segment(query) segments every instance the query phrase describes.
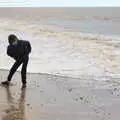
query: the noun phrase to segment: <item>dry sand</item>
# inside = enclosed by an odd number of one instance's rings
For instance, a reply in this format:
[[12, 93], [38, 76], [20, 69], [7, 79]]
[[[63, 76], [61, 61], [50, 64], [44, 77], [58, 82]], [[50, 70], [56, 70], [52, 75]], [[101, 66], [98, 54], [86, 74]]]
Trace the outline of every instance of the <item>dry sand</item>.
[[[98, 80], [92, 76], [82, 76], [79, 79], [60, 76], [56, 75], [42, 74], [28, 74], [28, 85], [26, 89], [21, 91], [21, 87], [20, 74], [19, 72], [14, 75], [12, 82], [12, 85], [8, 88], [1, 86], [0, 87], [0, 120], [119, 120], [120, 116], [119, 112], [120, 110], [120, 84], [117, 79], [118, 78], [111, 78], [110, 76], [106, 76], [103, 82], [102, 83], [101, 87], [98, 88], [94, 87], [99, 81], [103, 79], [104, 78], [99, 78], [99, 80]], [[6, 77], [8, 73], [8, 71], [2, 70], [0, 70], [0, 82], [6, 80]], [[92, 79], [93, 83], [89, 83], [89, 79]], [[108, 86], [110, 87], [105, 87]]]

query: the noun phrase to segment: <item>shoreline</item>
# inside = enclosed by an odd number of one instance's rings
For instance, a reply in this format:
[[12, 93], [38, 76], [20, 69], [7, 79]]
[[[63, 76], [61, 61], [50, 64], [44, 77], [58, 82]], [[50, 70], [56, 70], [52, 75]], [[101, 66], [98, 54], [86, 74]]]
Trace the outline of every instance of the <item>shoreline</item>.
[[[33, 47], [33, 50], [30, 57], [30, 62], [28, 66], [28, 69], [30, 73], [43, 73], [64, 76], [68, 76], [74, 78], [78, 78], [82, 75], [87, 75], [85, 74], [100, 76], [104, 76], [109, 73], [110, 74], [119, 75], [120, 68], [119, 55], [120, 51], [119, 49], [120, 45], [120, 41], [114, 41], [114, 39], [111, 40], [103, 38], [99, 38], [97, 35], [93, 36], [90, 34], [84, 34], [86, 35], [80, 33], [80, 36], [77, 36], [71, 32], [69, 34], [65, 32], [53, 32], [48, 30], [42, 26], [43, 25], [37, 27], [30, 25], [33, 23], [26, 23], [28, 24], [22, 23], [20, 22], [15, 24], [14, 20], [10, 20], [10, 21], [6, 19], [7, 20], [0, 24], [0, 25], [4, 29], [0, 31], [1, 33], [0, 38], [1, 36], [1, 38], [0, 42], [2, 43], [0, 48], [1, 54], [0, 53], [1, 61], [1, 65], [0, 63], [1, 68], [10, 68], [13, 62], [6, 54], [6, 50], [7, 42], [4, 40], [8, 38], [6, 37], [10, 32], [14, 32], [16, 34], [21, 38], [24, 38], [30, 41]], [[10, 29], [12, 25], [13, 29]], [[16, 29], [19, 28], [18, 30]]]

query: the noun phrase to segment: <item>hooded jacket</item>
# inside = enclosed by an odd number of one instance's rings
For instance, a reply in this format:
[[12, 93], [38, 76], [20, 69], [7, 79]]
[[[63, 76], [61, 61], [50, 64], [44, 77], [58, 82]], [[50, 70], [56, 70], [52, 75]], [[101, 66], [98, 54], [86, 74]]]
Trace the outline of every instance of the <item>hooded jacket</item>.
[[8, 45], [7, 50], [7, 55], [15, 59], [16, 60], [20, 58], [21, 57], [26, 56], [24, 55], [29, 55], [29, 54], [31, 51], [31, 45], [29, 41], [23, 40], [19, 40], [18, 39], [17, 44], [14, 44]]

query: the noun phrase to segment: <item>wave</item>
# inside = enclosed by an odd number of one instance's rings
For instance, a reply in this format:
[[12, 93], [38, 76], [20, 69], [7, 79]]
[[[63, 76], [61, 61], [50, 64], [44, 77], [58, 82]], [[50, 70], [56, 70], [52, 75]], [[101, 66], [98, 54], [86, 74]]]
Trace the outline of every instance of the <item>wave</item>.
[[[67, 29], [63, 28], [65, 27], [65, 25], [59, 24], [55, 23], [57, 24], [51, 24], [53, 23], [48, 24], [44, 23], [36, 23], [36, 25], [34, 20], [34, 22], [28, 21], [12, 21], [8, 20], [7, 23], [8, 24], [1, 22], [0, 27], [6, 31], [16, 32], [20, 33], [25, 31], [26, 32], [35, 36], [46, 36], [51, 37], [49, 36], [55, 37], [59, 37], [75, 39], [90, 40], [119, 40], [120, 37], [118, 33], [118, 35], [108, 35], [100, 34], [96, 31], [98, 34], [95, 34], [91, 32], [91, 33], [86, 31], [86, 32], [79, 31], [75, 32], [77, 31], [72, 31], [73, 28]], [[70, 27], [70, 25], [67, 26]], [[97, 18], [99, 17], [94, 17]], [[116, 33], [118, 30], [117, 28], [117, 30]], [[69, 24], [71, 24], [70, 22]], [[99, 24], [98, 22], [97, 24]], [[5, 20], [4, 21], [5, 23]]]
[[78, 20], [93, 20], [106, 21], [119, 22], [120, 20], [120, 18], [119, 17], [115, 17], [103, 16], [81, 16], [83, 17], [73, 18], [71, 19]]
[[61, 37], [74, 39], [78, 39], [81, 40], [79, 39], [86, 40], [120, 40], [120, 36], [109, 36], [97, 34], [89, 33], [75, 32], [65, 32], [61, 31], [51, 30], [48, 28], [49, 29], [44, 28], [40, 27], [42, 28], [36, 27], [32, 27], [32, 31], [34, 35], [41, 35], [52, 36]]
[[[119, 41], [120, 36], [109, 36], [97, 34], [90, 33], [76, 32], [67, 32], [63, 30], [57, 29], [52, 27], [52, 29], [49, 25], [41, 24], [42, 25], [36, 24], [38, 25], [27, 23], [19, 23], [17, 22], [8, 26], [8, 23], [5, 28], [3, 25], [4, 30], [3, 33], [3, 37], [4, 35], [4, 31], [12, 31], [18, 33], [22, 31], [23, 33], [21, 38], [23, 38], [23, 34], [26, 38], [28, 35], [30, 39], [33, 46], [33, 51], [31, 57], [31, 61], [28, 67], [28, 70], [34, 70], [30, 73], [36, 72], [37, 71], [39, 73], [43, 72], [52, 74], [56, 74], [71, 76], [79, 76], [82, 74], [90, 73], [91, 74], [97, 74], [99, 75], [104, 74], [104, 69], [100, 68], [101, 69], [96, 68], [99, 66], [90, 67], [90, 63], [89, 62], [89, 58], [85, 56], [76, 48], [81, 48], [88, 43], [88, 46], [85, 46], [86, 49], [90, 49], [88, 40], [89, 40], [91, 44], [94, 40], [96, 42], [106, 41], [108, 41], [101, 45], [103, 45], [109, 42], [109, 46], [112, 45], [113, 47], [113, 43], [110, 42], [113, 41]], [[5, 51], [2, 49], [6, 49], [5, 45], [7, 44], [1, 39], [0, 40], [0, 51], [1, 49], [0, 58], [1, 65], [0, 67], [5, 69], [10, 68], [13, 62], [9, 60], [10, 59], [6, 57]], [[120, 47], [120, 42], [118, 43], [115, 42], [114, 47]], [[83, 46], [81, 46], [82, 42], [78, 42], [81, 40], [82, 41], [86, 41]], [[99, 51], [98, 54], [97, 51], [97, 46], [95, 46], [96, 51], [99, 56]], [[13, 29], [8, 29], [11, 28], [11, 25]], [[81, 68], [85, 68], [86, 69], [84, 70]], [[91, 68], [87, 68], [86, 68], [86, 66]], [[93, 47], [93, 51], [95, 51], [94, 49]], [[104, 48], [100, 50], [104, 50]], [[17, 29], [18, 31], [15, 30]], [[1, 36], [2, 34], [0, 36], [2, 38]]]

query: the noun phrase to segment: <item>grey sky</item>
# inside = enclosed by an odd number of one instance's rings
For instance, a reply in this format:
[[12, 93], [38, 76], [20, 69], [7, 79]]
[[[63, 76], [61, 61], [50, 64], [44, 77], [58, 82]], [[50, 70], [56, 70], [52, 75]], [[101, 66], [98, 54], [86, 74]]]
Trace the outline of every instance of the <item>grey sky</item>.
[[120, 6], [120, 0], [0, 0], [0, 6]]

